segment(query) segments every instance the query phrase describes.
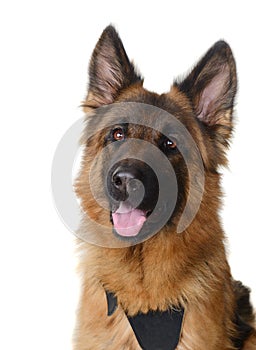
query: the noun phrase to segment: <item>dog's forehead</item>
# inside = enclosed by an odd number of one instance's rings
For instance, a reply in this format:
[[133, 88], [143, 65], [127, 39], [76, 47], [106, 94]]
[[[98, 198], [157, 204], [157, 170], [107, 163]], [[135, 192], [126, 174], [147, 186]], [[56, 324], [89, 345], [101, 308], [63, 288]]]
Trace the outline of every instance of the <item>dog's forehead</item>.
[[158, 123], [158, 127], [156, 123], [154, 127], [148, 127], [145, 121], [145, 125], [141, 124], [135, 124], [131, 123], [126, 125], [127, 132], [127, 136], [129, 137], [133, 137], [142, 139], [157, 140], [163, 137], [164, 136], [169, 137], [174, 136], [178, 133], [174, 126], [165, 121]]
[[161, 94], [158, 94], [154, 92], [149, 91], [142, 86], [138, 86], [134, 85], [120, 94], [115, 102], [133, 102], [142, 103], [154, 106], [164, 110], [173, 115], [178, 117], [182, 115], [191, 115], [193, 111], [191, 104], [188, 98], [175, 87], [177, 86], [172, 86], [169, 92]]
[[128, 137], [133, 138], [137, 138], [145, 140], [152, 141], [156, 140], [160, 138], [162, 134], [157, 130], [154, 128], [150, 128], [147, 126], [143, 125], [129, 124], [128, 126], [127, 135]]

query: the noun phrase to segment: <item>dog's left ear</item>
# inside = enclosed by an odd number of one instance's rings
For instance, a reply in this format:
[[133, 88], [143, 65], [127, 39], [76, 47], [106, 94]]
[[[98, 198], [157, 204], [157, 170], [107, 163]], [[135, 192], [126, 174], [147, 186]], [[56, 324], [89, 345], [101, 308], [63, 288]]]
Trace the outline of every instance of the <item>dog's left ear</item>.
[[214, 129], [218, 135], [223, 137], [223, 143], [227, 140], [231, 133], [232, 127], [232, 114], [237, 86], [236, 67], [234, 58], [231, 50], [228, 44], [223, 41], [219, 41], [213, 46], [199, 62], [184, 81], [175, 84], [183, 92], [188, 96], [196, 113], [196, 117], [214, 133]]

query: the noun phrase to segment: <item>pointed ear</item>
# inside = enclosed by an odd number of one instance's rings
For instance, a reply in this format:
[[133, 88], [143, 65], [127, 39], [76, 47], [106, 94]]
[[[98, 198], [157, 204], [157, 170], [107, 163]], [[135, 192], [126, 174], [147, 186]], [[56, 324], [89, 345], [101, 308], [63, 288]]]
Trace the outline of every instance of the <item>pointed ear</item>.
[[219, 132], [225, 132], [223, 136], [228, 137], [230, 134], [232, 127], [232, 114], [237, 86], [237, 82], [235, 61], [230, 48], [228, 44], [223, 41], [219, 41], [211, 48], [195, 67], [185, 80], [180, 83], [176, 83], [181, 91], [182, 91], [188, 96], [191, 101], [197, 117], [201, 121], [208, 126], [218, 126]]
[[100, 107], [100, 106], [113, 103], [115, 99], [122, 90], [135, 83], [139, 82], [143, 83], [142, 78], [136, 73], [133, 65], [129, 60], [124, 48], [122, 42], [113, 26], [108, 26], [103, 32], [95, 48], [91, 58], [89, 69], [89, 83], [88, 94], [84, 103], [83, 104], [84, 109], [87, 111], [88, 109]]

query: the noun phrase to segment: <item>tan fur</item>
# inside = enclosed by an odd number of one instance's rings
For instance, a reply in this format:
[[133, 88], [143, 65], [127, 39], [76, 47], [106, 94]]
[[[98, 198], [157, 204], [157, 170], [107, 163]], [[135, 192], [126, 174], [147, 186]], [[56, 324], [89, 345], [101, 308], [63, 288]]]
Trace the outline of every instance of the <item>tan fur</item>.
[[[134, 316], [138, 311], [145, 312], [158, 309], [165, 310], [171, 305], [175, 308], [179, 303], [185, 307], [185, 316], [182, 334], [177, 350], [229, 350], [234, 349], [228, 337], [232, 334], [232, 326], [229, 322], [234, 308], [234, 298], [231, 283], [230, 269], [226, 261], [225, 250], [223, 243], [224, 237], [219, 220], [216, 214], [219, 209], [219, 175], [206, 173], [206, 180], [204, 196], [200, 209], [190, 227], [181, 235], [164, 229], [151, 239], [135, 247], [116, 249], [98, 247], [81, 242], [79, 248], [82, 254], [79, 270], [82, 276], [83, 284], [80, 306], [78, 317], [78, 323], [74, 350], [119, 350], [124, 349], [135, 350], [140, 349], [123, 311]], [[79, 183], [84, 186], [78, 186], [77, 192], [87, 213], [98, 222], [107, 222], [108, 213], [95, 205], [95, 199], [89, 196], [85, 171], [80, 174]], [[118, 311], [111, 317], [107, 318], [107, 305], [103, 287], [111, 291], [115, 291], [119, 305]], [[84, 169], [90, 166], [90, 149], [87, 155], [87, 163]], [[208, 220], [212, 215], [216, 215], [215, 220]], [[245, 349], [255, 349], [246, 345]]]
[[[223, 234], [217, 218], [214, 225], [210, 228], [207, 222], [207, 215], [213, 215], [207, 212], [210, 201], [216, 208], [218, 204], [216, 196], [216, 179], [209, 177], [206, 187], [205, 196], [196, 218], [184, 235], [177, 234], [168, 232], [164, 229], [154, 237], [140, 245], [134, 247], [119, 249], [113, 249], [98, 247], [81, 243], [79, 248], [82, 252], [80, 265], [79, 269], [83, 280], [83, 289], [81, 298], [76, 349], [82, 350], [91, 349], [137, 349], [136, 341], [131, 330], [128, 322], [123, 314], [124, 310], [130, 315], [134, 315], [139, 311], [146, 312], [150, 309], [166, 310], [170, 304], [174, 307], [180, 303], [185, 306], [185, 318], [181, 340], [177, 350], [207, 349], [212, 350], [232, 349], [227, 336], [227, 330], [222, 327], [225, 323], [231, 335], [232, 329], [227, 320], [232, 312], [234, 302], [232, 293], [230, 272], [225, 256], [225, 250], [222, 242]], [[107, 289], [115, 291], [120, 305], [118, 312], [108, 319], [106, 302], [103, 286]], [[119, 340], [118, 345], [107, 345], [112, 336], [112, 332]], [[206, 224], [212, 235], [204, 230]], [[216, 339], [215, 334], [218, 334], [218, 344], [215, 343]], [[95, 342], [90, 345], [91, 340]], [[126, 332], [129, 336], [125, 337]]]
[[255, 350], [256, 348], [256, 332], [254, 332], [247, 340], [244, 345], [243, 350]]
[[[82, 283], [80, 303], [78, 311], [76, 331], [74, 337], [74, 350], [140, 350], [139, 346], [125, 314], [132, 316], [140, 312], [145, 313], [150, 310], [166, 310], [170, 307], [175, 308], [181, 305], [185, 312], [180, 340], [176, 350], [236, 350], [231, 339], [236, 336], [235, 327], [232, 321], [235, 317], [236, 301], [230, 269], [226, 259], [225, 240], [219, 217], [221, 192], [220, 185], [220, 176], [216, 169], [218, 164], [226, 165], [225, 149], [229, 138], [232, 130], [227, 124], [231, 117], [231, 110], [218, 114], [218, 118], [223, 118], [224, 122], [216, 127], [216, 142], [210, 137], [204, 136], [193, 113], [192, 101], [175, 84], [169, 93], [160, 96], [143, 89], [141, 81], [137, 81], [132, 70], [133, 85], [126, 85], [117, 93], [113, 89], [114, 79], [120, 76], [112, 77], [111, 94], [107, 94], [106, 90], [99, 90], [93, 81], [84, 105], [85, 111], [97, 107], [100, 100], [106, 93], [106, 99], [113, 97], [113, 102], [124, 102], [129, 101], [150, 103], [150, 100], [160, 100], [165, 102], [168, 110], [170, 101], [170, 112], [182, 121], [196, 141], [204, 162], [205, 172], [205, 180], [203, 198], [196, 216], [188, 228], [183, 233], [177, 233], [175, 228], [183, 209], [178, 213], [171, 226], [165, 226], [155, 236], [137, 245], [125, 248], [108, 248], [86, 243], [78, 238], [78, 252], [80, 256], [79, 271]], [[81, 207], [93, 221], [82, 220], [81, 233], [86, 230], [87, 238], [94, 234], [94, 221], [110, 228], [109, 211], [98, 205], [91, 192], [89, 176], [91, 165], [102, 147], [104, 135], [99, 133], [87, 143], [86, 155], [84, 154], [81, 171], [76, 183], [76, 192], [81, 201]], [[118, 307], [112, 316], [107, 316], [107, 302], [104, 290], [112, 291], [117, 298]], [[244, 344], [243, 350], [256, 350], [255, 330]], [[109, 45], [109, 41], [103, 42], [105, 33], [97, 45], [93, 57], [98, 54], [104, 45]], [[97, 187], [101, 188], [103, 184], [99, 176], [96, 180]], [[140, 126], [133, 133], [133, 137], [139, 137]], [[94, 170], [100, 174], [100, 164], [97, 164]], [[99, 91], [103, 91], [103, 95], [99, 95]], [[201, 98], [197, 95], [196, 102]]]

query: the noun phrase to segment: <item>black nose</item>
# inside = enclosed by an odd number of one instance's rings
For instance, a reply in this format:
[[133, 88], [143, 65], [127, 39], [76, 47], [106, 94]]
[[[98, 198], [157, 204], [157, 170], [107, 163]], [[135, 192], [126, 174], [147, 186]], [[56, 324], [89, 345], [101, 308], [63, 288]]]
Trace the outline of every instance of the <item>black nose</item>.
[[126, 171], [120, 170], [122, 169], [117, 169], [114, 173], [112, 177], [112, 183], [116, 189], [117, 189], [124, 194], [128, 193], [127, 192], [127, 188], [128, 184], [131, 180], [132, 179], [134, 179], [134, 176], [130, 173]]

